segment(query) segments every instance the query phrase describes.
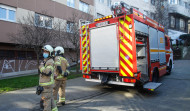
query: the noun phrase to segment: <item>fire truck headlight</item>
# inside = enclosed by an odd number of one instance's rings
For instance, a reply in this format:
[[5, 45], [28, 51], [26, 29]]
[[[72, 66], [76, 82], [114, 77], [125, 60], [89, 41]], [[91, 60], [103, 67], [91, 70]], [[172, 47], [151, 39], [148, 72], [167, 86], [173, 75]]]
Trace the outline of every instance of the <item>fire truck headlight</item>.
[[132, 27], [132, 24], [129, 24], [129, 29], [132, 29], [133, 25]]

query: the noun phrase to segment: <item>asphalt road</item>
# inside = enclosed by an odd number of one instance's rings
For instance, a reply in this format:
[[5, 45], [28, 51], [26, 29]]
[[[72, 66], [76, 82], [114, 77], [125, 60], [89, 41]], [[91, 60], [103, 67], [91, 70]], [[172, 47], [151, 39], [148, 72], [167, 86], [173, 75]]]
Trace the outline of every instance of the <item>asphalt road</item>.
[[[162, 77], [159, 82], [163, 84], [154, 92], [139, 92], [136, 88], [128, 87], [119, 87], [113, 88], [105, 86], [101, 86], [100, 84], [88, 82], [85, 82], [83, 78], [72, 79], [67, 81], [66, 94], [66, 105], [59, 107], [59, 111], [189, 111], [190, 109], [190, 70], [189, 72], [190, 66], [190, 60], [180, 60], [175, 62], [175, 67], [172, 71], [171, 75]], [[39, 104], [40, 96], [35, 95], [35, 87], [9, 92], [8, 93], [0, 94], [0, 111], [39, 111]]]
[[[174, 69], [172, 71], [171, 75], [167, 76], [163, 76], [159, 81], [163, 84], [154, 92], [139, 92], [137, 89], [129, 87], [120, 87], [112, 88], [104, 86], [100, 86], [99, 84], [94, 83], [94, 85], [93, 86], [92, 83], [86, 82], [84, 83], [87, 84], [92, 84], [88, 88], [95, 91], [95, 93], [90, 92], [87, 94], [83, 94], [86, 95], [84, 98], [76, 99], [78, 100], [67, 101], [67, 104], [64, 106], [59, 108], [59, 110], [64, 110], [71, 111], [69, 110], [86, 111], [139, 111], [189, 111], [190, 109], [190, 70], [189, 72], [190, 66], [190, 61], [188, 60], [178, 60], [180, 61], [175, 61]], [[68, 93], [67, 96], [73, 96]]]

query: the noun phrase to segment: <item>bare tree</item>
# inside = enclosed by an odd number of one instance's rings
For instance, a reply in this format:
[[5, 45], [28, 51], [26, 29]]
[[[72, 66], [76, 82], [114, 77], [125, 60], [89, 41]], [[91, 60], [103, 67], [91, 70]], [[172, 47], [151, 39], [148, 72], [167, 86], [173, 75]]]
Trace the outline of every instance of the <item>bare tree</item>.
[[63, 24], [63, 22], [58, 22], [55, 27], [57, 33], [55, 37], [58, 39], [59, 43], [55, 43], [58, 44], [62, 43], [61, 44], [61, 46], [64, 46], [62, 47], [67, 48], [71, 50], [72, 52], [73, 50], [74, 55], [69, 53], [68, 54], [71, 60], [76, 63], [77, 69], [76, 67], [76, 72], [78, 72], [79, 71], [78, 66], [79, 66], [80, 50], [80, 34], [79, 23], [80, 25], [79, 20], [93, 21], [92, 20], [92, 16], [91, 16], [88, 14], [81, 14], [73, 12], [72, 11], [72, 15], [68, 20], [70, 21], [67, 21], [67, 22]]
[[[42, 18], [36, 17], [36, 16], [29, 13], [28, 12], [28, 16], [24, 17], [23, 18], [18, 20], [19, 28], [19, 29], [16, 34], [11, 33], [10, 35], [9, 33], [10, 39], [11, 41], [17, 44], [23, 48], [30, 48], [34, 50], [36, 54], [37, 58], [37, 62], [39, 66], [39, 60], [41, 52], [41, 47], [45, 45], [47, 43], [51, 42], [52, 39], [54, 34], [54, 30], [49, 27], [50, 28], [46, 27], [45, 29], [45, 26], [51, 26], [51, 20], [49, 20], [50, 22], [47, 20], [46, 21], [44, 26], [42, 26], [42, 22], [38, 21], [40, 20], [38, 19], [46, 19], [44, 18]], [[46, 18], [47, 19], [52, 19], [50, 18]]]
[[168, 12], [169, 14], [169, 8], [168, 1], [166, 0], [155, 0], [155, 20], [159, 23], [163, 25], [165, 29], [165, 34], [168, 34], [169, 22], [169, 17]]

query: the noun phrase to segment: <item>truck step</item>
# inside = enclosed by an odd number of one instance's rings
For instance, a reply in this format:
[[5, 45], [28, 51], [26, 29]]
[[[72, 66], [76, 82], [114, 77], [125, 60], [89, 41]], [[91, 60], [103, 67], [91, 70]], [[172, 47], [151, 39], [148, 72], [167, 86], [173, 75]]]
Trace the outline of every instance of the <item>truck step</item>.
[[141, 76], [140, 81], [144, 84], [149, 81], [149, 79], [148, 75], [144, 74], [141, 74]]
[[161, 85], [162, 83], [149, 82], [143, 85], [144, 90], [145, 89], [149, 89], [147, 90], [153, 91]]

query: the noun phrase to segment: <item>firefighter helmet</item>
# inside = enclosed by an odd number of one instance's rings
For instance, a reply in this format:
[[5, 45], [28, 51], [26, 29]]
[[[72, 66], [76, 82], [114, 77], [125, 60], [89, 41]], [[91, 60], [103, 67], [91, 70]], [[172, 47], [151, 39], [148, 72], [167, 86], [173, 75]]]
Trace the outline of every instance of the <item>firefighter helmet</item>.
[[57, 46], [54, 50], [56, 54], [60, 55], [58, 54], [64, 54], [64, 48], [60, 46]]
[[48, 56], [52, 56], [53, 54], [53, 47], [49, 45], [45, 45], [42, 49], [49, 52], [51, 54]]

